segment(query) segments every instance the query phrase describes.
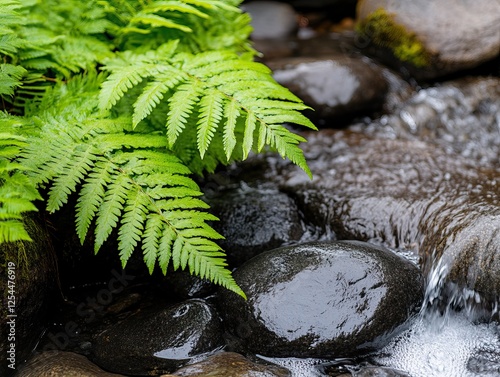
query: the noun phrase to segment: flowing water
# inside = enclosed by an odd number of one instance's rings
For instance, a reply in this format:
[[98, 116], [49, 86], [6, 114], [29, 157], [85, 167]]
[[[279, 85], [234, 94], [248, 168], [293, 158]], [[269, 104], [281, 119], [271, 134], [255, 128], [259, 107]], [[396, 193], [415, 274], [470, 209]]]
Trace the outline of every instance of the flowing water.
[[[395, 338], [378, 353], [369, 357], [370, 364], [388, 367], [405, 372], [412, 377], [500, 377], [500, 324], [490, 319], [499, 314], [497, 305], [485, 309], [483, 299], [474, 291], [458, 287], [445, 281], [450, 265], [440, 259], [430, 273], [422, 310], [410, 328]], [[351, 360], [329, 360], [286, 358], [271, 358], [260, 356], [260, 358], [287, 368], [292, 372], [292, 377], [316, 377], [327, 376], [324, 366], [333, 365], [344, 365], [344, 370], [349, 371], [356, 377], [360, 367]], [[373, 376], [386, 376], [382, 372]]]

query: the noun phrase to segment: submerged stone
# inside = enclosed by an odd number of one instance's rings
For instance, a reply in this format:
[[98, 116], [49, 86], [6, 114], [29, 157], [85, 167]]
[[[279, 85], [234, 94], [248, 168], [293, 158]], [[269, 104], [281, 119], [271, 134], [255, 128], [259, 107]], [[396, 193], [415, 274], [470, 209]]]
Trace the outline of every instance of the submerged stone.
[[200, 299], [193, 299], [165, 308], [158, 308], [137, 312], [123, 321], [112, 326], [97, 336], [94, 352], [94, 361], [102, 367], [108, 370], [124, 374], [143, 375], [169, 373], [183, 366], [195, 356], [216, 350], [223, 345], [222, 334], [218, 317], [214, 310], [204, 301]]
[[246, 263], [234, 272], [234, 277], [249, 299], [245, 301], [230, 292], [219, 291], [219, 302], [225, 325], [231, 335], [235, 337], [233, 347], [267, 356], [286, 357], [310, 357], [331, 358], [357, 355], [380, 348], [401, 328], [416, 311], [421, 303], [423, 292], [421, 274], [416, 266], [388, 250], [358, 241], [341, 241], [328, 243], [316, 242], [276, 249], [260, 254]]
[[172, 376], [197, 377], [217, 376], [232, 377], [289, 377], [290, 373], [287, 369], [272, 365], [265, 365], [252, 362], [240, 354], [232, 352], [221, 352], [210, 356], [204, 360], [184, 367], [172, 374]]
[[85, 356], [70, 352], [56, 351], [46, 351], [36, 355], [27, 362], [18, 372], [17, 377], [123, 377], [122, 375], [106, 372], [89, 361]]

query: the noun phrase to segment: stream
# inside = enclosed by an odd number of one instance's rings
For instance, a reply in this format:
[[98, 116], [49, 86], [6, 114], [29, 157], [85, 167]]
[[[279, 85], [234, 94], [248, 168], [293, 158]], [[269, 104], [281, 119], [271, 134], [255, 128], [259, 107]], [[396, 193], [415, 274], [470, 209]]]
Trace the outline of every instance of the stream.
[[[46, 215], [57, 236], [53, 238], [59, 282], [44, 283], [56, 265], [43, 253], [34, 273], [28, 307], [45, 304], [25, 332], [31, 335], [17, 377], [217, 376], [222, 377], [500, 377], [500, 66], [499, 56], [472, 70], [468, 65], [449, 75], [416, 82], [404, 65], [397, 70], [375, 59], [362, 49], [354, 28], [354, 2], [345, 1], [349, 17], [340, 20], [329, 1], [316, 1], [318, 9], [301, 1], [291, 1], [298, 7], [284, 13], [282, 1], [276, 11], [288, 20], [277, 19], [272, 32], [284, 21], [283, 35], [254, 40], [257, 49], [264, 52], [262, 60], [273, 70], [276, 79], [316, 110], [305, 113], [318, 125], [319, 131], [297, 131], [309, 141], [301, 145], [313, 176], [312, 181], [300, 168], [270, 152], [252, 155], [244, 162], [229, 165], [197, 179], [211, 212], [220, 219], [212, 226], [227, 238], [219, 241], [236, 281], [247, 292], [248, 300], [182, 271], [169, 270], [165, 277], [158, 269], [150, 276], [139, 253], [135, 253], [123, 271], [114, 251], [104, 250], [95, 256], [90, 242], [81, 245], [67, 219], [75, 217], [70, 208], [58, 219]], [[261, 1], [257, 6], [263, 30], [273, 2]], [[112, 241], [106, 248], [116, 248]]]

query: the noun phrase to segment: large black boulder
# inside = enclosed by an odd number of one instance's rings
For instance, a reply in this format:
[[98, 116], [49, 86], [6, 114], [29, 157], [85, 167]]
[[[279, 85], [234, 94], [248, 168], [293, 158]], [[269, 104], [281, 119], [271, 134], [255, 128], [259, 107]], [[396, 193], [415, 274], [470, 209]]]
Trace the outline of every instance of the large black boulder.
[[310, 357], [333, 358], [357, 355], [380, 348], [406, 324], [422, 303], [423, 289], [421, 274], [415, 265], [391, 251], [359, 241], [338, 241], [334, 242], [313, 242], [300, 245], [279, 248], [260, 254], [235, 271], [234, 278], [247, 295], [247, 301], [223, 289], [219, 295], [220, 308], [231, 340], [231, 346], [242, 351], [253, 352], [268, 356], [287, 357]]

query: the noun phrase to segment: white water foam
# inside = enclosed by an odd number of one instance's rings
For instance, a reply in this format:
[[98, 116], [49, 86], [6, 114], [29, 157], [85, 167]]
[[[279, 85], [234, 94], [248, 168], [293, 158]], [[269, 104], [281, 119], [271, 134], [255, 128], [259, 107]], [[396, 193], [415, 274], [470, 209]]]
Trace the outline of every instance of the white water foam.
[[290, 377], [320, 377], [325, 376], [315, 367], [330, 360], [326, 360], [311, 358], [283, 358], [267, 357], [260, 355], [256, 356], [266, 361], [283, 367], [289, 370], [291, 374]]
[[434, 267], [429, 274], [422, 311], [411, 328], [393, 340], [373, 360], [378, 364], [405, 371], [413, 377], [500, 377], [500, 326], [497, 322], [481, 323], [476, 322], [490, 319], [499, 311], [496, 304], [486, 309], [485, 303], [477, 292], [466, 288], [460, 288], [456, 285], [447, 281], [450, 262], [442, 258], [434, 263]]
[[418, 318], [413, 326], [395, 339], [374, 359], [378, 364], [402, 370], [415, 377], [500, 377], [500, 329], [498, 324], [474, 324], [462, 313], [455, 313], [449, 312], [445, 321], [436, 326], [434, 322], [429, 322], [429, 317], [422, 316]]

